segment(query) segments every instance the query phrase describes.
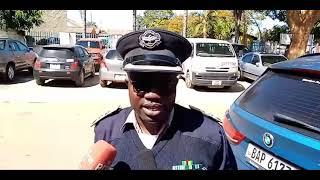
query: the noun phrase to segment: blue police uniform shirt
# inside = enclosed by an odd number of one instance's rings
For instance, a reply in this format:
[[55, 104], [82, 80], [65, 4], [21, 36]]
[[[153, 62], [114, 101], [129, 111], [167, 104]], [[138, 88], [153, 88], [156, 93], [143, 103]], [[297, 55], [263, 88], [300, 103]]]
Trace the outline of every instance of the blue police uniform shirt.
[[151, 150], [148, 150], [141, 141], [135, 129], [131, 123], [124, 124], [129, 114], [133, 110], [131, 107], [120, 109], [105, 117], [96, 123], [95, 130], [95, 143], [99, 140], [104, 140], [115, 146], [117, 150], [117, 154], [114, 161], [111, 166], [114, 169], [134, 170], [143, 169], [148, 169], [149, 160], [141, 156], [142, 152], [150, 151], [152, 155], [154, 165], [156, 169], [167, 170], [230, 170], [237, 169], [236, 161], [223, 129], [221, 125], [212, 118], [203, 114], [202, 112], [192, 109], [188, 109], [179, 105], [175, 104], [173, 119], [170, 126], [167, 129], [159, 138]]

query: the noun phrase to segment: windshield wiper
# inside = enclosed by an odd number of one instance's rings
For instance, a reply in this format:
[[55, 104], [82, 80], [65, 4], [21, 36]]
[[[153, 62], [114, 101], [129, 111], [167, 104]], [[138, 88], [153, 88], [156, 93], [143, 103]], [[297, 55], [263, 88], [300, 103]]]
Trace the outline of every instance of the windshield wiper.
[[275, 121], [285, 124], [291, 125], [297, 127], [303, 128], [309, 130], [319, 133], [320, 133], [320, 128], [318, 128], [309, 124], [303, 122], [291, 117], [278, 113], [277, 113], [273, 116]]

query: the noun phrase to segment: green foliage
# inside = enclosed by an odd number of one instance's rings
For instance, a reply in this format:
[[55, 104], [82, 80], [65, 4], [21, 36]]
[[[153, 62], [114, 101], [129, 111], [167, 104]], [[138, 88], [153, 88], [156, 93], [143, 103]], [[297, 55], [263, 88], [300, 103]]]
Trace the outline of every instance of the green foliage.
[[288, 26], [287, 25], [279, 26], [277, 25], [273, 27], [273, 29], [268, 30], [263, 33], [263, 35], [262, 39], [266, 41], [278, 41], [279, 43], [280, 39], [280, 34], [283, 33], [289, 33], [290, 31]]
[[38, 10], [0, 10], [0, 28], [3, 29], [25, 30], [29, 30], [30, 29], [34, 27], [32, 26], [38, 26], [42, 23], [43, 23], [41, 16], [42, 16], [42, 11]]
[[172, 10], [146, 10], [143, 17], [139, 16], [137, 18], [138, 23], [140, 23], [139, 26], [141, 25], [145, 27], [146, 28], [158, 28], [167, 29], [168, 21], [169, 20], [173, 17], [174, 14]]

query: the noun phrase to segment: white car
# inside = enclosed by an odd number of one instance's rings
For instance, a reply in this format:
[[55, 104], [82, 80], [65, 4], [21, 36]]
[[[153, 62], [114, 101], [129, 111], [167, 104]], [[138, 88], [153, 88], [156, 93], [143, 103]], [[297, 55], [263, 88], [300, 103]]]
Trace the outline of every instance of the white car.
[[256, 52], [250, 52], [245, 55], [240, 59], [239, 63], [240, 79], [242, 80], [246, 78], [253, 80], [255, 80], [262, 75], [269, 65], [283, 61], [289, 60], [284, 56], [279, 54], [267, 54]]
[[214, 39], [206, 38], [187, 38], [191, 44], [193, 49], [191, 55], [187, 60], [182, 63], [186, 85], [188, 88], [192, 88], [194, 86], [204, 86], [212, 88], [217, 88], [230, 87], [237, 83], [238, 75], [238, 61], [234, 50], [231, 43], [226, 41]]

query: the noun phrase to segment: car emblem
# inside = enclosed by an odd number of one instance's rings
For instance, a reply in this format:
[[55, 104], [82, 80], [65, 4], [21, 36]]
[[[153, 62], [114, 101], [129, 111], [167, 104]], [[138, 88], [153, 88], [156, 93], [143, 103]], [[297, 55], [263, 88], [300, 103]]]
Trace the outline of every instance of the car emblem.
[[148, 30], [146, 31], [142, 34], [139, 37], [139, 44], [140, 46], [145, 48], [152, 49], [157, 46], [161, 43], [161, 38], [160, 34], [155, 32], [152, 30]]
[[263, 138], [263, 142], [265, 145], [266, 146], [269, 148], [271, 148], [273, 146], [274, 142], [274, 138], [272, 134], [268, 133], [264, 133]]

